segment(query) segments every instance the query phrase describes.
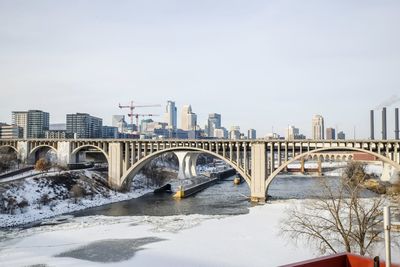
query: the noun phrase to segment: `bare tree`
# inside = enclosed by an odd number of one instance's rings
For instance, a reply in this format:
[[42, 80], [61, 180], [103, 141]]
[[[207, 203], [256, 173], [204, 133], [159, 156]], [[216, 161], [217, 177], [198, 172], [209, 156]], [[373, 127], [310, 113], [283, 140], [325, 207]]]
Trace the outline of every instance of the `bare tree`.
[[74, 202], [75, 204], [77, 203], [79, 198], [83, 197], [86, 193], [85, 189], [78, 184], [74, 184], [71, 189], [70, 191], [70, 195], [74, 198]]
[[48, 171], [49, 170], [51, 166], [49, 162], [44, 158], [40, 158], [36, 163], [35, 166], [35, 170], [42, 172]]
[[8, 170], [17, 165], [18, 163], [17, 155], [14, 150], [8, 147], [3, 147], [1, 148], [0, 149], [0, 172]]
[[382, 231], [382, 208], [384, 199], [380, 197], [370, 198], [361, 198], [361, 192], [363, 189], [362, 182], [365, 176], [364, 168], [360, 165], [356, 166], [351, 162], [343, 175], [339, 184], [328, 183], [326, 178], [321, 178], [321, 186], [323, 190], [323, 197], [318, 198], [306, 201], [299, 206], [294, 206], [288, 209], [287, 217], [283, 221], [281, 230], [284, 234], [297, 241], [304, 238], [308, 241], [316, 245], [319, 250], [323, 255], [329, 252], [337, 253], [342, 251], [358, 253], [362, 255], [369, 254], [376, 243], [382, 239], [381, 235]]

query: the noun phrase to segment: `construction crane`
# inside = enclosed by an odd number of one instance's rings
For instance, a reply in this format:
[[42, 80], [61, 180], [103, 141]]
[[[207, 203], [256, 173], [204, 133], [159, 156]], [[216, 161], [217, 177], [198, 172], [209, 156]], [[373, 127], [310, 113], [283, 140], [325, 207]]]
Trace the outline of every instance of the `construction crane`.
[[[131, 101], [130, 105], [123, 105], [119, 104], [119, 108], [121, 109], [125, 109], [124, 108], [130, 109], [130, 113], [129, 111], [128, 115], [131, 119], [131, 132], [133, 132], [133, 120], [135, 116], [134, 116], [135, 114], [133, 112], [135, 108], [148, 107], [158, 107], [162, 106], [158, 104], [152, 105], [134, 105], [134, 103], [135, 102]], [[137, 123], [137, 128], [139, 128], [139, 126]], [[138, 117], [139, 116], [135, 117], [138, 118]], [[137, 122], [138, 124], [138, 119]]]
[[143, 117], [160, 116], [157, 114], [140, 114], [134, 113], [136, 114], [128, 114], [129, 117], [135, 117], [136, 119], [137, 130], [139, 133], [139, 117]]

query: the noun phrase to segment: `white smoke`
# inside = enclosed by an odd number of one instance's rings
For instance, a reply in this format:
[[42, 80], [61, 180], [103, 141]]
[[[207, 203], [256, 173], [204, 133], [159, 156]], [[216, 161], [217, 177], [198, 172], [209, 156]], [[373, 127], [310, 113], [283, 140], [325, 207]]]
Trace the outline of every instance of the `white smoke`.
[[388, 107], [398, 102], [400, 102], [400, 97], [397, 95], [392, 95], [391, 97], [387, 99], [377, 106], [374, 108], [377, 110], [382, 109], [384, 107]]

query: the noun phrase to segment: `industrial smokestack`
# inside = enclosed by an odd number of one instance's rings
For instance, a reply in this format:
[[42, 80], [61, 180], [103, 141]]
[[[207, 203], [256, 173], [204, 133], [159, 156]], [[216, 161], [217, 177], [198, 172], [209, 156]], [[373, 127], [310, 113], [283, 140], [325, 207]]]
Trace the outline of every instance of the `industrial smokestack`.
[[385, 140], [387, 139], [387, 129], [386, 112], [386, 108], [385, 106], [382, 110], [382, 139]]
[[398, 140], [399, 140], [399, 108], [395, 108], [395, 139]]
[[370, 110], [370, 139], [373, 140], [374, 140], [374, 110]]

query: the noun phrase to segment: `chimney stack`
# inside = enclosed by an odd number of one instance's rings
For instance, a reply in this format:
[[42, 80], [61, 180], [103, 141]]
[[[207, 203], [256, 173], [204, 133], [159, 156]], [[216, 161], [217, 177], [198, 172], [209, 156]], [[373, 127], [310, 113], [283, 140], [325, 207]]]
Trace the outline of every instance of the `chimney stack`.
[[399, 108], [395, 108], [395, 139], [398, 140], [399, 140]]
[[370, 139], [373, 140], [374, 140], [374, 110], [371, 110], [370, 113]]
[[386, 108], [385, 106], [382, 110], [382, 140], [387, 140], [387, 129], [386, 112]]

